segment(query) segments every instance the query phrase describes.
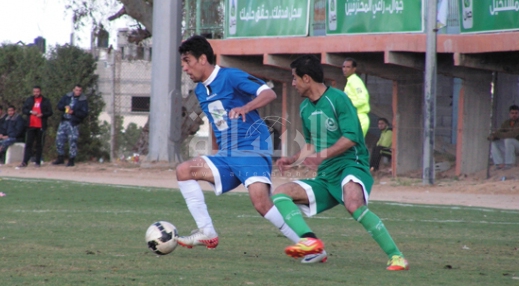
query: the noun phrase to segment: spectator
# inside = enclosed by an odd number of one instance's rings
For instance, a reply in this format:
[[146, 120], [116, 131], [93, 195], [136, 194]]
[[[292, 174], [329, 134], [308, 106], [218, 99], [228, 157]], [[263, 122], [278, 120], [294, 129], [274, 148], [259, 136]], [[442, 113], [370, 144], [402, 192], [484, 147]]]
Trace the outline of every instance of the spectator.
[[365, 137], [367, 133], [369, 128], [370, 122], [368, 115], [370, 110], [369, 99], [369, 94], [365, 85], [360, 77], [356, 73], [357, 62], [352, 58], [346, 58], [343, 64], [342, 69], [343, 73], [346, 78], [346, 84], [344, 88], [344, 91], [351, 101], [354, 106], [357, 110], [358, 117], [361, 125], [364, 137]]
[[0, 104], [0, 135], [2, 135], [6, 132], [3, 129], [3, 125], [7, 116], [7, 114], [3, 112], [3, 108]]
[[[7, 115], [3, 110], [3, 106], [0, 105], [0, 137], [5, 133], [5, 130], [3, 129], [3, 125], [7, 116]], [[3, 164], [4, 160], [5, 162], [4, 154], [5, 154], [4, 152], [0, 152], [0, 164]], [[0, 144], [2, 140], [0, 138], [0, 142]]]
[[61, 121], [58, 128], [56, 139], [56, 143], [58, 158], [51, 163], [54, 165], [64, 164], [65, 154], [65, 146], [67, 139], [69, 144], [69, 158], [66, 166], [69, 167], [74, 166], [77, 153], [77, 141], [79, 137], [79, 125], [88, 114], [88, 104], [87, 97], [82, 92], [82, 87], [80, 84], [76, 84], [72, 92], [68, 93], [61, 98], [57, 106], [57, 109], [64, 112], [61, 118]]
[[516, 154], [519, 153], [519, 106], [515, 105], [509, 106], [509, 115], [510, 119], [504, 121], [500, 128], [496, 131], [490, 134], [488, 138], [491, 142], [491, 153], [496, 169], [509, 169], [516, 165], [515, 164]]
[[378, 118], [378, 127], [381, 132], [380, 138], [376, 144], [376, 146], [372, 149], [370, 161], [370, 171], [378, 171], [380, 163], [382, 157], [385, 156], [390, 159], [392, 150], [391, 151], [392, 141], [392, 130], [389, 126], [389, 121], [385, 118]]
[[8, 107], [7, 116], [3, 125], [3, 129], [5, 134], [0, 135], [0, 153], [5, 153], [8, 147], [18, 141], [23, 141], [23, 137], [25, 122], [21, 116], [16, 113], [16, 109], [13, 105]]
[[19, 167], [21, 168], [26, 167], [33, 154], [33, 148], [34, 142], [36, 147], [35, 160], [35, 166], [40, 167], [44, 142], [44, 137], [47, 126], [47, 118], [53, 115], [52, 107], [50, 100], [42, 96], [40, 86], [33, 86], [33, 96], [28, 97], [25, 102], [22, 109], [22, 114], [27, 115], [26, 143], [25, 147], [23, 160]]

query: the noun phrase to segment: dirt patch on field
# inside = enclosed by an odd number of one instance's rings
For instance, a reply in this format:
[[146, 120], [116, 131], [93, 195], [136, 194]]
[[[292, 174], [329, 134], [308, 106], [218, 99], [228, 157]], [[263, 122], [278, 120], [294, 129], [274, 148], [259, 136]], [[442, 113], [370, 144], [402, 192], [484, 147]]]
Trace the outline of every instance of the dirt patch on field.
[[[419, 174], [411, 174], [405, 177], [393, 178], [387, 170], [378, 172], [374, 175], [375, 181], [370, 200], [406, 203], [433, 204], [475, 206], [503, 209], [519, 209], [519, 167], [508, 170], [492, 170], [488, 179], [485, 170], [469, 176], [454, 177], [451, 170], [439, 174], [433, 186], [422, 184], [422, 180]], [[68, 180], [83, 182], [123, 185], [161, 187], [166, 188], [178, 188], [174, 169], [164, 165], [154, 164], [146, 164], [142, 166], [136, 163], [122, 162], [116, 164], [106, 163], [81, 163], [71, 167], [44, 165], [39, 169], [31, 165], [27, 168], [15, 169], [16, 165], [5, 165], [0, 167], [0, 177], [34, 178]], [[296, 175], [300, 177], [307, 177], [312, 173], [305, 170], [300, 170], [289, 177], [273, 173], [273, 182], [275, 186], [296, 179]], [[201, 187], [205, 190], [212, 190], [211, 185], [203, 183]], [[236, 191], [246, 191], [242, 186]], [[9, 190], [2, 190], [0, 182], [0, 191], [5, 192]]]

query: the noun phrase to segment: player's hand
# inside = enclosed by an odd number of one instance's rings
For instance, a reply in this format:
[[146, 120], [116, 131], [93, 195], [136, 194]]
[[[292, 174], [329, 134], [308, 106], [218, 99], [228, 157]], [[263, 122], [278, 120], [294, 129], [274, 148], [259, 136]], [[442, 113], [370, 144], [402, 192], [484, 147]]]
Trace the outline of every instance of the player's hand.
[[237, 107], [232, 109], [229, 113], [229, 118], [232, 119], [236, 119], [240, 117], [241, 116], [244, 123], [246, 120], [246, 114], [250, 111], [247, 107], [243, 106], [241, 107]]
[[303, 162], [303, 164], [312, 170], [317, 170], [323, 159], [321, 157], [313, 155], [306, 158], [305, 159]]
[[276, 165], [280, 171], [282, 175], [283, 175], [285, 171], [290, 169], [291, 167], [292, 169], [292, 163], [293, 163], [291, 159], [286, 157], [283, 157], [275, 162]]

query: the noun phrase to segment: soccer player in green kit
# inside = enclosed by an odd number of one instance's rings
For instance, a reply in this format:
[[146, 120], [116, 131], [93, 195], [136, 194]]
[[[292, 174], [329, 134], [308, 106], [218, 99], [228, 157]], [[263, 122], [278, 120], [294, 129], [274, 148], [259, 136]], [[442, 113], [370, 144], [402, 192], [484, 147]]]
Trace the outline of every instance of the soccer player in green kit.
[[300, 162], [313, 169], [317, 169], [317, 177], [310, 179], [299, 180], [284, 184], [276, 188], [272, 199], [287, 223], [301, 239], [298, 243], [285, 249], [286, 254], [295, 258], [323, 252], [324, 244], [312, 231], [306, 223], [302, 215], [312, 216], [340, 204], [344, 205], [353, 218], [363, 226], [390, 258], [386, 270], [409, 270], [408, 263], [396, 245], [379, 217], [368, 209], [367, 204], [373, 181], [369, 168], [369, 155], [356, 111], [348, 97], [341, 90], [325, 86], [323, 82], [324, 77], [322, 67], [317, 57], [309, 55], [300, 57], [291, 63], [293, 79], [292, 84], [305, 100], [300, 104], [300, 113], [306, 145], [295, 156], [282, 158], [275, 163], [282, 173]]

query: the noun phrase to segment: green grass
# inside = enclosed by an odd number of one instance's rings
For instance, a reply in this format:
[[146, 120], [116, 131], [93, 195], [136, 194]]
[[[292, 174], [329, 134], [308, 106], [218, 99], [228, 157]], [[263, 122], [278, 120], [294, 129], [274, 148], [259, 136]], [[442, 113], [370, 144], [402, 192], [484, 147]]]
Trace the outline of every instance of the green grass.
[[216, 250], [178, 248], [171, 254], [159, 257], [147, 249], [144, 239], [146, 228], [156, 220], [165, 220], [175, 224], [181, 234], [188, 234], [195, 225], [178, 190], [86, 184], [62, 181], [30, 180], [4, 178], [0, 182], [0, 190], [8, 195], [0, 198], [0, 285], [7, 285], [447, 285], [519, 285], [519, 211], [463, 207], [434, 206], [372, 202], [369, 208], [381, 217], [395, 240], [410, 262], [411, 270], [406, 272], [391, 272], [384, 270], [387, 258], [361, 226], [350, 218], [342, 207], [338, 207], [308, 220], [311, 227], [325, 242], [330, 259], [324, 264], [304, 265], [282, 253], [284, 247], [290, 244], [272, 225], [255, 212], [246, 193], [232, 193], [217, 197], [212, 193], [206, 193], [206, 200], [220, 236], [220, 244]]

